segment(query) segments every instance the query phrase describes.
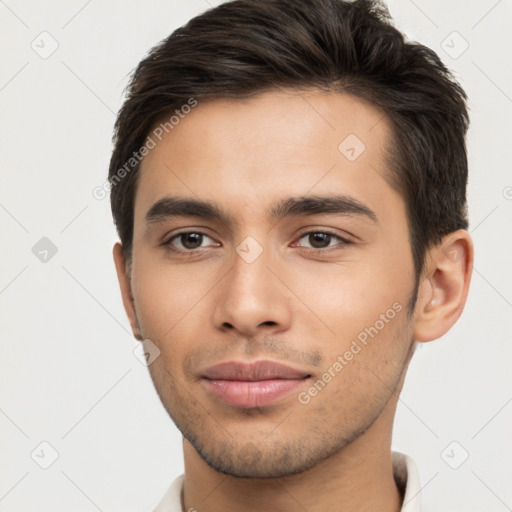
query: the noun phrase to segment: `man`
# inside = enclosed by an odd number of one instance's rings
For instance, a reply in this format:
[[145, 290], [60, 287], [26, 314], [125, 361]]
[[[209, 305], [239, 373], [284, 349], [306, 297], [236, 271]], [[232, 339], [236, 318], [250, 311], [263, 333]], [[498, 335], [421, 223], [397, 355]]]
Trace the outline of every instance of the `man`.
[[466, 302], [474, 252], [467, 228], [466, 197], [467, 167], [465, 136], [468, 125], [465, 94], [432, 50], [406, 41], [392, 25], [384, 6], [365, 0], [240, 0], [223, 4], [193, 19], [152, 50], [135, 71], [117, 121], [109, 176], [113, 214], [121, 241], [114, 246], [114, 257], [124, 304], [135, 337], [143, 343], [152, 380], [164, 406], [183, 435], [185, 473], [172, 484], [156, 511], [296, 510], [419, 511], [419, 485], [413, 462], [405, 455], [391, 452], [392, 425], [399, 393], [416, 344], [442, 337], [458, 319]]

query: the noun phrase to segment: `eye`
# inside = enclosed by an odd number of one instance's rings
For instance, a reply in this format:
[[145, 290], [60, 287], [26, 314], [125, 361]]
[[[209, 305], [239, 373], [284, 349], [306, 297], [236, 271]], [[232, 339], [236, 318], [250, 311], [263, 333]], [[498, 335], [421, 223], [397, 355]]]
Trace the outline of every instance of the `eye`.
[[[192, 231], [177, 233], [162, 244], [174, 252], [190, 252], [213, 245], [216, 246], [220, 245], [204, 233]], [[295, 245], [310, 250], [317, 251], [327, 249], [332, 247], [348, 245], [353, 242], [333, 233], [325, 231], [312, 231], [303, 234], [298, 240]]]
[[212, 239], [203, 233], [190, 231], [191, 232], [184, 232], [174, 235], [163, 244], [167, 246], [172, 250], [187, 252], [192, 251], [199, 248], [204, 247], [203, 242], [208, 241], [215, 243]]
[[[337, 235], [333, 233], [320, 231], [314, 231], [303, 234], [299, 239], [298, 246], [307, 248], [311, 249], [315, 249], [319, 250], [339, 245], [341, 246], [351, 244], [350, 241]], [[310, 245], [304, 245], [300, 243], [304, 239], [306, 243]]]

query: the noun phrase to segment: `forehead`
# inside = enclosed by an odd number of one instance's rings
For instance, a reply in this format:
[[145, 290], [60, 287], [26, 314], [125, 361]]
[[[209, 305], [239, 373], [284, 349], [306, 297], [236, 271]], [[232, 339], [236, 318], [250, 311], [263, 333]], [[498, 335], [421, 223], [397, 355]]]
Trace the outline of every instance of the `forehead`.
[[383, 203], [383, 199], [400, 200], [385, 179], [388, 173], [385, 160], [385, 154], [391, 131], [388, 120], [380, 110], [351, 95], [316, 91], [302, 92], [281, 90], [263, 93], [249, 99], [222, 99], [200, 102], [176, 123], [156, 140], [156, 145], [146, 156], [141, 165], [135, 204], [135, 223], [142, 221], [146, 213], [156, 201], [168, 194], [205, 199], [214, 199], [228, 210], [232, 208], [242, 215], [254, 216], [255, 212], [265, 212], [268, 206], [286, 196], [303, 196], [311, 193], [323, 195], [334, 192], [352, 196], [363, 202]]

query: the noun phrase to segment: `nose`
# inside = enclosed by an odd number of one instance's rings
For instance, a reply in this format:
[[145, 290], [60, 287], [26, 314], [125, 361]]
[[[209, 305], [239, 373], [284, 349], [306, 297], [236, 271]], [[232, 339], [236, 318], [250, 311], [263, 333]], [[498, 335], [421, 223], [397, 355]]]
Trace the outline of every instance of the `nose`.
[[290, 297], [282, 281], [278, 279], [279, 271], [277, 262], [272, 262], [268, 251], [264, 251], [255, 261], [246, 260], [237, 254], [234, 257], [234, 263], [231, 269], [216, 288], [215, 306], [213, 320], [216, 328], [226, 332], [230, 331], [245, 336], [254, 336], [263, 331], [268, 334], [281, 332], [287, 330], [290, 326], [291, 318]]

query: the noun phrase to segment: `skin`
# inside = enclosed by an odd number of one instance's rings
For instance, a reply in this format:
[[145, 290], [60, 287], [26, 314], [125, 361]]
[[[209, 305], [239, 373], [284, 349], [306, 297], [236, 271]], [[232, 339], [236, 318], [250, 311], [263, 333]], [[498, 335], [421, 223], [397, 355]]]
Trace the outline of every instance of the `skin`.
[[[388, 121], [376, 108], [346, 94], [281, 90], [265, 92], [246, 101], [229, 99], [201, 102], [143, 159], [135, 201], [133, 255], [130, 273], [120, 244], [114, 245], [114, 258], [126, 312], [137, 340], [150, 339], [162, 353], [148, 368], [156, 389], [167, 411], [184, 435], [185, 481], [182, 502], [183, 510], [216, 511], [238, 510], [309, 511], [399, 511], [402, 501], [393, 478], [391, 459], [391, 432], [398, 397], [415, 344], [441, 337], [459, 318], [467, 297], [473, 258], [472, 240], [464, 229], [451, 234], [427, 253], [427, 263], [419, 282], [418, 298], [411, 316], [406, 313], [415, 282], [405, 203], [388, 182], [384, 152], [391, 133]], [[263, 359], [282, 362], [311, 375], [298, 390], [268, 406], [245, 409], [225, 404], [207, 391], [200, 376], [205, 367], [231, 360], [249, 362]], [[288, 197], [336, 195], [350, 196], [375, 212], [377, 222], [358, 214], [319, 214], [270, 219], [266, 212], [271, 206]], [[148, 224], [145, 217], [153, 204], [167, 195], [217, 202], [231, 219], [220, 221], [191, 216], [172, 217]], [[307, 404], [299, 402], [298, 393], [307, 391], [349, 348], [360, 332], [374, 324], [394, 303], [403, 307]], [[349, 161], [337, 148], [348, 134], [356, 134], [367, 148], [355, 161]], [[248, 235], [254, 238], [263, 252], [249, 264], [235, 250]], [[170, 238], [181, 231], [205, 233], [198, 248], [187, 249], [188, 238]], [[316, 234], [327, 231], [336, 235], [318, 246]]]

